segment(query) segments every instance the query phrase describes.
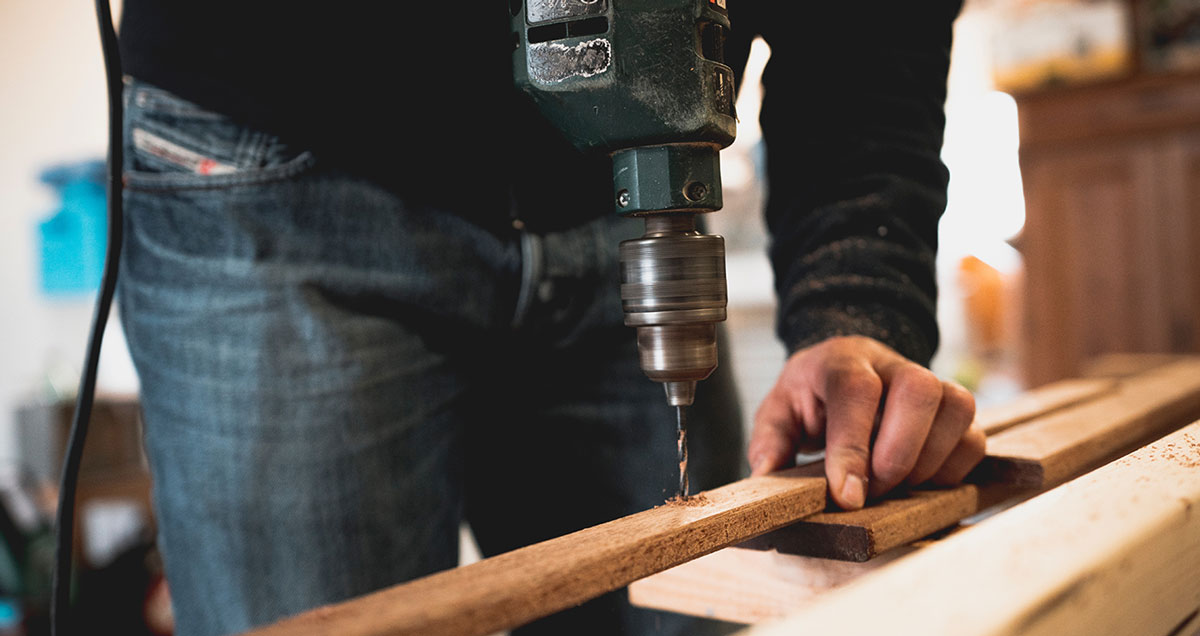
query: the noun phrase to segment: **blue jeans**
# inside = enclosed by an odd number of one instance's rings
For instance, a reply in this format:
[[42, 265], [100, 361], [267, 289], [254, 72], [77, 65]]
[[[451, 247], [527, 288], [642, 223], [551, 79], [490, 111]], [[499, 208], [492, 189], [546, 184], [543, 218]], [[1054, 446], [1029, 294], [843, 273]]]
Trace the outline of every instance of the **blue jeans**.
[[[677, 478], [674, 419], [659, 387], [638, 369], [633, 330], [622, 325], [616, 248], [621, 239], [640, 234], [640, 223], [611, 216], [565, 232], [489, 231], [455, 214], [410, 201], [381, 185], [322, 163], [320, 157], [135, 80], [127, 86], [126, 234], [119, 302], [128, 343], [140, 377], [160, 541], [180, 635], [231, 633], [457, 565], [459, 523], [469, 522], [485, 555], [492, 555], [655, 506], [673, 494]], [[692, 489], [710, 488], [739, 476], [742, 439], [730, 377], [726, 371], [703, 383], [691, 426]], [[620, 591], [532, 625], [520, 633], [702, 633], [713, 625], [630, 607]]]

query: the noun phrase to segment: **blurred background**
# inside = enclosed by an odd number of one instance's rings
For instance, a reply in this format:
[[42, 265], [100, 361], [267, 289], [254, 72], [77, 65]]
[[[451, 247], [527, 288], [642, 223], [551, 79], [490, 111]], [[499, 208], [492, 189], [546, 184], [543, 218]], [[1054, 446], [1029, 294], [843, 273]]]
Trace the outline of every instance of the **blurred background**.
[[[1107, 352], [1196, 352], [1200, 346], [1200, 0], [970, 0], [956, 25], [943, 156], [951, 171], [949, 205], [941, 225], [938, 267], [942, 345], [932, 367], [974, 390], [981, 405], [1004, 401], [1024, 388], [1078, 374], [1090, 358]], [[105, 229], [102, 169], [106, 140], [103, 69], [91, 6], [61, 0], [1, 0], [0, 10], [0, 259], [0, 452], [0, 634], [44, 633], [50, 508], [101, 264]], [[137, 382], [116, 320], [110, 324], [100, 371], [101, 392], [80, 491], [82, 571], [78, 585], [83, 607], [124, 633], [169, 633], [169, 609], [154, 553], [136, 402]], [[783, 364], [784, 352], [774, 337], [774, 293], [761, 214], [764, 190], [761, 141], [756, 121], [761, 92], [757, 77], [771, 52], [758, 41], [738, 100], [739, 140], [722, 155], [727, 208], [711, 218], [711, 229], [727, 237], [732, 348], [723, 354], [739, 378], [747, 424]]]

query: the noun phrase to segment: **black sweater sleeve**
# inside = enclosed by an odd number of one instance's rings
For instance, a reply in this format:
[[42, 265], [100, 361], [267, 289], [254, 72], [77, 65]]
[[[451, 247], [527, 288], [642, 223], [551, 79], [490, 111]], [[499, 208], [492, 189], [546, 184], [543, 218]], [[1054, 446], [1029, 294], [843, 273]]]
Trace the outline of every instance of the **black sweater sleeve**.
[[737, 39], [744, 43], [755, 33], [761, 34], [773, 51], [765, 73], [761, 122], [767, 150], [768, 198], [766, 213], [779, 302], [778, 333], [791, 352], [834, 335], [865, 335], [884, 342], [914, 361], [927, 365], [938, 343], [934, 262], [938, 221], [945, 207], [948, 173], [940, 158], [952, 23], [962, 4], [956, 0], [922, 0], [918, 2], [747, 2], [742, 11], [731, 14]]

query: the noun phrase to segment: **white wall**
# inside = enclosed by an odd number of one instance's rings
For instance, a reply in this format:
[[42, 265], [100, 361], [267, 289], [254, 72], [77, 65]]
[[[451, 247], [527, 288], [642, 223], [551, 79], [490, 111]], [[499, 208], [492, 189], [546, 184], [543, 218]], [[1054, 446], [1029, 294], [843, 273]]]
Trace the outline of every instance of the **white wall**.
[[[3, 0], [0, 4], [0, 461], [8, 461], [16, 455], [11, 427], [13, 411], [17, 404], [46, 394], [47, 378], [56, 376], [71, 389], [77, 381], [92, 310], [92, 299], [50, 300], [40, 295], [37, 288], [36, 224], [57, 208], [55, 192], [38, 181], [38, 173], [49, 164], [103, 157], [106, 146], [106, 101], [102, 59], [92, 3], [61, 0]], [[110, 329], [101, 371], [101, 389], [126, 392], [135, 386], [122, 339]]]

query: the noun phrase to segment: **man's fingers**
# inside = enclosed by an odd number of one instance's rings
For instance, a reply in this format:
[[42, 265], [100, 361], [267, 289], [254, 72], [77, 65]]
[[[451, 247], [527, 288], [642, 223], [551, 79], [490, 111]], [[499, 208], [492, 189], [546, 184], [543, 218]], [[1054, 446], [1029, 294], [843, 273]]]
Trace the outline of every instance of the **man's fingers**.
[[879, 431], [871, 452], [871, 469], [870, 496], [877, 496], [885, 493], [903, 481], [915, 468], [942, 402], [943, 384], [931, 371], [906, 360], [898, 359], [894, 362], [879, 365], [879, 374], [888, 390]]
[[866, 498], [872, 429], [884, 384], [871, 366], [860, 358], [841, 361], [834, 361], [825, 367], [822, 381], [817, 384], [818, 396], [826, 407], [826, 469], [831, 495], [838, 505], [846, 509], [862, 508]]
[[[861, 509], [868, 495], [880, 495], [904, 481], [915, 484], [934, 478], [941, 483], [957, 483], [980, 461], [985, 441], [979, 431], [966, 432], [974, 413], [974, 398], [958, 384], [941, 382], [935, 375], [876, 341], [859, 337], [835, 337], [794, 354], [757, 413], [747, 455], [754, 475], [760, 475], [791, 464], [799, 446], [825, 439], [825, 468], [831, 500], [844, 509]], [[882, 408], [880, 403], [885, 390], [888, 396]], [[879, 433], [872, 439], [877, 420]]]
[[792, 462], [802, 437], [799, 423], [784, 390], [777, 387], [769, 393], [756, 413], [754, 427], [747, 450], [747, 457], [750, 464], [753, 476], [762, 475], [787, 466]]
[[984, 458], [986, 450], [986, 435], [978, 428], [973, 426], [966, 433], [942, 466], [931, 480], [934, 484], [948, 486], [960, 483], [977, 464]]
[[943, 397], [942, 402], [916, 464], [906, 480], [913, 485], [922, 483], [934, 476], [947, 462], [952, 452], [958, 447], [974, 417], [975, 405], [973, 396], [964, 388], [953, 382], [946, 382], [943, 386]]

